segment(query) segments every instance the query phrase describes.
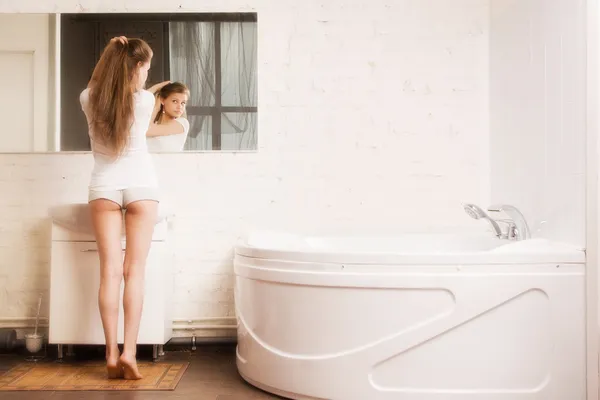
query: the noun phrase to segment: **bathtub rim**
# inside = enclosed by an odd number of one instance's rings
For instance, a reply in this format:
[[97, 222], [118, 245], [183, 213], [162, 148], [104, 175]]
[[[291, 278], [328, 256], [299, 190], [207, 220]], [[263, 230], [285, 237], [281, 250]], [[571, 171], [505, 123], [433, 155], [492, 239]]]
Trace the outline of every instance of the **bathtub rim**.
[[290, 261], [298, 263], [315, 263], [326, 264], [407, 266], [442, 265], [456, 266], [465, 265], [504, 265], [527, 264], [581, 264], [586, 262], [586, 250], [573, 246], [560, 246], [563, 248], [550, 251], [513, 252], [500, 252], [486, 251], [434, 253], [364, 252], [349, 253], [337, 251], [325, 251], [319, 250], [309, 251], [302, 249], [287, 249], [265, 248], [253, 246], [241, 241], [234, 247], [234, 257], [240, 256], [255, 259]]

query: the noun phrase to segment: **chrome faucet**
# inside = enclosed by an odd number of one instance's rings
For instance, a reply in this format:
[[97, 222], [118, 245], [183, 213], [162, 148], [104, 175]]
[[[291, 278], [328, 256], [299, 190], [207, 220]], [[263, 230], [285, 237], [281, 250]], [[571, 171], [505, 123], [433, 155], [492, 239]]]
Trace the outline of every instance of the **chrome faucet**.
[[508, 229], [505, 237], [510, 240], [525, 240], [531, 238], [531, 233], [524, 215], [514, 206], [506, 204], [500, 204], [488, 207], [488, 212], [505, 212], [510, 218], [510, 220], [499, 220], [508, 224]]
[[506, 237], [502, 232], [500, 227], [499, 227], [498, 223], [488, 216], [481, 208], [474, 204], [467, 203], [462, 205], [466, 213], [471, 217], [475, 219], [484, 219], [488, 220], [492, 227], [496, 236], [501, 239]]

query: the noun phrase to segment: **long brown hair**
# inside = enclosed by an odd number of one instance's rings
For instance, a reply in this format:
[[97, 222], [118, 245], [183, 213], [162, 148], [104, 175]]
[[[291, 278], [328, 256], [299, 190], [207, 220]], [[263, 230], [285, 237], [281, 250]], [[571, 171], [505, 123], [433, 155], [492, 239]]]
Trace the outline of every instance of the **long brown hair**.
[[[180, 82], [173, 82], [166, 85], [161, 88], [158, 94], [160, 98], [164, 99], [168, 98], [171, 94], [176, 93], [184, 94], [190, 97], [190, 92], [186, 85]], [[160, 123], [161, 116], [165, 107], [162, 103], [154, 120], [154, 123]]]
[[109, 43], [105, 48], [93, 72], [91, 80], [90, 102], [92, 118], [91, 122], [95, 137], [118, 155], [122, 153], [123, 149], [127, 146], [129, 139], [129, 130], [133, 119], [134, 107], [133, 95], [136, 88], [134, 79], [139, 63], [143, 64], [150, 61], [152, 57], [152, 51], [148, 44], [141, 39], [129, 38], [126, 44], [116, 41]]

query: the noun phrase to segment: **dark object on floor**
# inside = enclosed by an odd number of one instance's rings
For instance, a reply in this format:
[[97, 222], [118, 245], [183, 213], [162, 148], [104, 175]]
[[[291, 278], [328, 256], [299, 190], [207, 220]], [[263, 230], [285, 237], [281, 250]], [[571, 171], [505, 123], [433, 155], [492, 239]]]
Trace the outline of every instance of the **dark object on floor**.
[[9, 351], [13, 350], [16, 346], [17, 342], [16, 330], [12, 329], [0, 329], [0, 352], [5, 351]]

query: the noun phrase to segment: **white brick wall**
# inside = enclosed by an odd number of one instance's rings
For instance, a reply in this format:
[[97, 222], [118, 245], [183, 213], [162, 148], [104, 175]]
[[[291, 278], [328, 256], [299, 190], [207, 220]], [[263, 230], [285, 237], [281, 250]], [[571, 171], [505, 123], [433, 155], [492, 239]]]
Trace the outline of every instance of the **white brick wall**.
[[[321, 1], [206, 1], [201, 7], [197, 1], [181, 1], [170, 7], [188, 11], [258, 11], [259, 30], [259, 150], [255, 153], [192, 153], [155, 156], [165, 194], [179, 217], [173, 228], [177, 259], [172, 271], [176, 274], [175, 318], [186, 319], [233, 316], [232, 246], [243, 231], [257, 227], [318, 231], [396, 231], [463, 228], [477, 230], [487, 229], [485, 223], [467, 218], [459, 204], [465, 200], [487, 205], [490, 191], [488, 110], [488, 34], [489, 4], [487, 0]], [[0, 154], [0, 318], [33, 316], [38, 292], [48, 290], [49, 244], [48, 207], [61, 203], [86, 201], [86, 184], [92, 164], [91, 154]], [[0, 2], [1, 12], [166, 11], [166, 1], [57, 1], [55, 7], [25, 0], [17, 3]]]

